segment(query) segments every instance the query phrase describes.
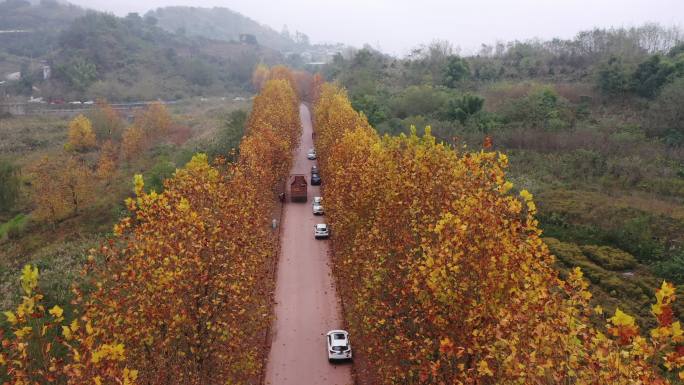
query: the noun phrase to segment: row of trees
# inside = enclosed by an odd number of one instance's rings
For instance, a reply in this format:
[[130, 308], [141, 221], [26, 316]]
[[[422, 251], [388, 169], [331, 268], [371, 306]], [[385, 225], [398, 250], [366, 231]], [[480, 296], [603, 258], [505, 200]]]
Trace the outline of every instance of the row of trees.
[[240, 146], [240, 157], [236, 163], [227, 163], [220, 158], [211, 166], [205, 154], [196, 154], [187, 165], [164, 182], [164, 193], [146, 192], [142, 175], [134, 177], [134, 197], [125, 200], [130, 214], [114, 227], [115, 236], [89, 257], [84, 284], [75, 288], [75, 310], [67, 316], [58, 305], [46, 311], [36, 293], [38, 270], [27, 265], [23, 281], [31, 288], [22, 304], [14, 311], [4, 313], [12, 325], [12, 331], [1, 337], [0, 366], [8, 375], [0, 374], [0, 380], [10, 384], [46, 383], [51, 382], [75, 384], [184, 384], [253, 383], [263, 369], [265, 333], [271, 321], [271, 295], [273, 284], [270, 269], [274, 262], [277, 240], [269, 229], [271, 211], [275, 208], [275, 187], [289, 169], [299, 132], [298, 99], [288, 80], [276, 78], [265, 83], [260, 94], [255, 100], [246, 135]]
[[[423, 138], [414, 134], [380, 138], [362, 114], [355, 113], [344, 90], [329, 84], [322, 87], [314, 111], [320, 167], [327, 181], [324, 193], [330, 225], [336, 230], [332, 242], [334, 271], [346, 308], [346, 321], [357, 342], [360, 377], [366, 383], [436, 383], [483, 384], [506, 383], [546, 384], [567, 383], [620, 383], [665, 384], [673, 375], [661, 372], [659, 366], [674, 372], [684, 364], [684, 353], [680, 347], [684, 339], [680, 323], [674, 320], [671, 305], [675, 298], [673, 285], [663, 283], [652, 311], [659, 323], [648, 338], [641, 336], [633, 318], [618, 309], [612, 317], [605, 317], [601, 308], [589, 306], [591, 296], [578, 268], [562, 280], [553, 268], [554, 259], [540, 237], [533, 197], [526, 189], [512, 195], [513, 185], [505, 179], [506, 155], [487, 151], [465, 153], [436, 142], [428, 127]], [[591, 325], [602, 321], [608, 325], [604, 332]]]

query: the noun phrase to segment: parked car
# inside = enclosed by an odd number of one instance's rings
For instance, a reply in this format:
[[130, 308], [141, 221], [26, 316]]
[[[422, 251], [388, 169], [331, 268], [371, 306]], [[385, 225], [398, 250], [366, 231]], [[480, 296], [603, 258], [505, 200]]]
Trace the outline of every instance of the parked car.
[[318, 169], [316, 165], [313, 165], [311, 168], [311, 174], [317, 174], [319, 173]]
[[317, 224], [315, 225], [314, 226], [314, 235], [315, 239], [328, 238], [330, 233], [330, 231], [327, 225], [328, 224]]
[[315, 160], [317, 156], [316, 155], [315, 149], [311, 148], [308, 152], [307, 155], [307, 159], [311, 160]]
[[342, 330], [332, 330], [327, 333], [326, 336], [328, 352], [328, 360], [331, 362], [337, 360], [352, 360], [352, 350], [349, 338], [349, 332]]
[[320, 185], [321, 183], [321, 179], [319, 174], [315, 173], [311, 175], [311, 185]]
[[318, 196], [314, 196], [312, 204], [313, 212], [314, 215], [324, 215], [324, 211], [322, 203], [322, 197]]

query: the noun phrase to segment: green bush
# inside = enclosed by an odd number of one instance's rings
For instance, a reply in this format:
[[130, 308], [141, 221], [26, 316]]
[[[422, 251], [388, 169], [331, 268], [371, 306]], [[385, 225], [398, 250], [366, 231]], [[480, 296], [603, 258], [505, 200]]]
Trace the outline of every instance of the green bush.
[[24, 214], [19, 214], [4, 224], [0, 224], [0, 241], [4, 239], [14, 239], [18, 237], [24, 230], [28, 222], [28, 217]]
[[462, 124], [465, 124], [468, 119], [482, 110], [485, 100], [481, 97], [474, 95], [466, 94], [458, 98], [453, 98], [448, 101], [446, 105], [444, 114], [446, 118], [452, 121], [458, 121]]
[[608, 61], [600, 66], [596, 74], [596, 84], [599, 90], [606, 96], [623, 96], [630, 90], [631, 86], [630, 76], [628, 70], [619, 57], [611, 57]]
[[653, 266], [653, 270], [655, 274], [668, 280], [680, 285], [684, 284], [684, 252], [680, 252], [680, 253], [667, 260], [658, 263]]
[[581, 248], [582, 252], [592, 261], [603, 268], [614, 271], [631, 269], [636, 267], [637, 263], [636, 259], [630, 254], [618, 249], [607, 246], [583, 245]]
[[161, 157], [148, 173], [145, 183], [145, 187], [148, 192], [155, 191], [160, 194], [164, 189], [164, 185], [163, 183], [165, 179], [172, 177], [176, 169], [176, 165], [165, 157]]
[[450, 88], [454, 88], [458, 87], [463, 80], [467, 79], [470, 75], [470, 71], [469, 64], [464, 59], [457, 56], [450, 56], [447, 61], [447, 63], [444, 72], [444, 85]]
[[20, 187], [19, 168], [10, 162], [4, 160], [0, 160], [0, 212], [6, 212], [11, 210], [19, 197]]
[[390, 107], [393, 115], [401, 119], [416, 115], [429, 116], [435, 115], [443, 111], [446, 104], [449, 99], [449, 95], [445, 90], [425, 85], [419, 86], [411, 86], [407, 88], [399, 94], [394, 96], [390, 101]]
[[388, 119], [388, 108], [386, 98], [388, 97], [374, 94], [362, 94], [360, 95], [352, 95], [351, 100], [352, 105], [355, 110], [364, 113], [370, 124], [375, 127]]
[[[247, 112], [243, 110], [234, 110], [223, 119], [223, 122], [215, 138], [208, 151], [208, 155], [212, 158], [219, 156], [229, 157], [234, 150], [236, 156], [239, 149], [239, 145], [244, 134], [245, 125], [247, 120]], [[176, 164], [185, 164], [185, 162]]]
[[502, 112], [507, 122], [555, 131], [567, 128], [571, 126], [574, 120], [573, 112], [569, 107], [567, 101], [562, 98], [550, 87], [536, 87], [526, 96], [522, 98], [514, 99], [506, 103]]

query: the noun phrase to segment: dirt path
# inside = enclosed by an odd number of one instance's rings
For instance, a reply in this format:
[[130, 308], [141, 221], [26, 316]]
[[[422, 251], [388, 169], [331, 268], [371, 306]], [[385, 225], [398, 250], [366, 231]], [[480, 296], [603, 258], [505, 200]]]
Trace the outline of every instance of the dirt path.
[[[281, 224], [281, 252], [277, 275], [275, 299], [275, 320], [272, 329], [272, 342], [266, 372], [266, 384], [277, 385], [343, 385], [352, 384], [351, 364], [331, 364], [327, 360], [325, 333], [330, 330], [342, 328], [340, 309], [329, 266], [328, 241], [313, 239], [313, 228], [316, 223], [325, 223], [325, 216], [313, 216], [311, 203], [313, 196], [320, 196], [319, 187], [309, 185], [307, 203], [286, 203]], [[300, 105], [300, 115], [302, 126], [302, 137], [291, 174], [305, 174], [309, 183], [310, 169], [315, 162], [306, 159], [306, 153], [312, 146], [312, 128], [309, 110], [306, 106]]]

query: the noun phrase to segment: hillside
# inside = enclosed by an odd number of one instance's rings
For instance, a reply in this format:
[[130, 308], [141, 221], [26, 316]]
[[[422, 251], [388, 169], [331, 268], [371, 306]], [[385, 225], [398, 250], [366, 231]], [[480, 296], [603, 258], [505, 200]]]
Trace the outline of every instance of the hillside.
[[[0, 29], [26, 32], [0, 33], [0, 73], [4, 78], [8, 73], [22, 72], [22, 81], [11, 82], [5, 87], [9, 95], [40, 96], [50, 100], [81, 100], [103, 98], [114, 101], [163, 99], [167, 100], [196, 95], [223, 95], [243, 92], [248, 89], [252, 70], [258, 63], [274, 64], [283, 61], [280, 53], [264, 46], [217, 40], [194, 36], [184, 36], [168, 32], [157, 26], [154, 18], [130, 14], [123, 18], [48, 1], [35, 5], [22, 1], [0, 3]], [[43, 76], [42, 64], [48, 64], [52, 70], [52, 77], [46, 80]]]
[[241, 34], [252, 34], [256, 39], [258, 44], [281, 51], [294, 51], [307, 47], [308, 41], [299, 42], [289, 36], [284, 35], [241, 14], [226, 8], [167, 7], [147, 12], [146, 17], [152, 17], [156, 19], [159, 26], [167, 31], [181, 35], [207, 38], [228, 41], [239, 41]]
[[30, 59], [44, 57], [52, 51], [57, 43], [59, 33], [70, 25], [75, 19], [84, 15], [86, 11], [76, 6], [60, 4], [54, 1], [42, 1], [40, 5], [32, 5], [28, 1], [18, 0], [0, 2], [0, 31], [22, 31], [0, 33], [0, 80], [4, 80], [4, 75], [25, 69], [30, 63]]

